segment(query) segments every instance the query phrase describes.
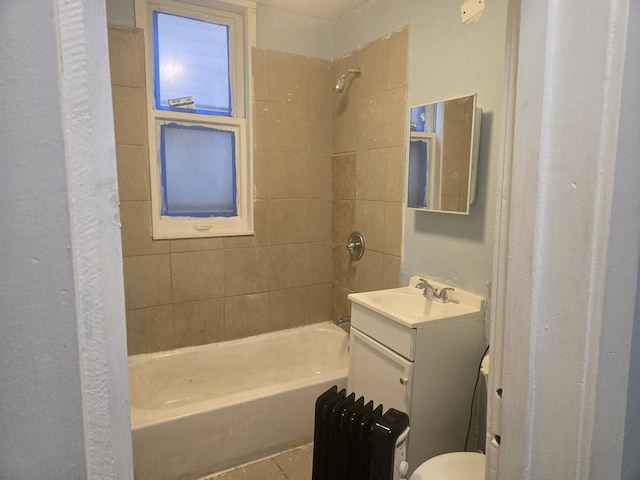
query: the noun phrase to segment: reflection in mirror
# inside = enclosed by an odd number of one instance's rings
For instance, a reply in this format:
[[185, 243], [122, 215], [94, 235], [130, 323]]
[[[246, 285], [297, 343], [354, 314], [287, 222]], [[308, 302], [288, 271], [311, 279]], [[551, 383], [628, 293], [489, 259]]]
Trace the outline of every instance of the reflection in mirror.
[[409, 140], [408, 197], [408, 206], [415, 209], [460, 214], [469, 214], [469, 205], [475, 201], [475, 192], [481, 111], [476, 105], [476, 94], [469, 96], [413, 107], [411, 113]]

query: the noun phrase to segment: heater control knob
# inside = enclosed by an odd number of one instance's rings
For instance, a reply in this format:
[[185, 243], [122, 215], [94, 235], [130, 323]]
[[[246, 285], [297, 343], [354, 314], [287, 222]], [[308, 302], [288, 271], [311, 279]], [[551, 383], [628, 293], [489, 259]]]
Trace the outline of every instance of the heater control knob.
[[404, 461], [401, 461], [398, 467], [398, 470], [401, 475], [402, 478], [405, 478], [409, 468], [409, 466], [408, 462], [403, 460]]

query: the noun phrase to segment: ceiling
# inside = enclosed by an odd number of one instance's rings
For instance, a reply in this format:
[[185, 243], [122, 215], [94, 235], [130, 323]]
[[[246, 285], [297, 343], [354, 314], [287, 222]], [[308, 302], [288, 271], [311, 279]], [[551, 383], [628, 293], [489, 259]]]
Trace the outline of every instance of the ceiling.
[[329, 20], [334, 20], [342, 16], [368, 1], [369, 0], [255, 0], [259, 4], [269, 6], [291, 11], [308, 16]]

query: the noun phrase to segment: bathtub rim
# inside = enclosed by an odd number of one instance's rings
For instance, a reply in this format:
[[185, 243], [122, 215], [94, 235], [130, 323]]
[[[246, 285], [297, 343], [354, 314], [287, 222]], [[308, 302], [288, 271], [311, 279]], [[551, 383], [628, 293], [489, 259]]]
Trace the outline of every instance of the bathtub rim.
[[323, 321], [305, 325], [262, 333], [246, 337], [204, 344], [180, 347], [165, 350], [128, 355], [128, 362], [136, 362], [144, 360], [148, 358], [156, 358], [175, 355], [186, 352], [195, 352], [209, 348], [213, 345], [230, 345], [238, 343], [252, 343], [267, 337], [281, 335], [307, 329], [308, 330], [324, 330], [342, 333], [348, 338], [349, 334], [343, 328], [336, 326], [335, 322], [327, 321]]
[[306, 376], [255, 388], [174, 407], [158, 409], [148, 409], [140, 408], [130, 405], [131, 429], [136, 430], [164, 423], [177, 421], [183, 418], [200, 414], [207, 411], [217, 410], [232, 404], [242, 403], [251, 400], [270, 397], [283, 391], [298, 390], [314, 384], [326, 384], [346, 378], [348, 374], [348, 344], [349, 334], [331, 322], [321, 322], [313, 324], [291, 328], [223, 342], [193, 346], [181, 347], [177, 349], [133, 355], [128, 360], [136, 362], [172, 355], [177, 355], [183, 352], [196, 352], [210, 348], [214, 345], [221, 344], [229, 345], [240, 342], [244, 344], [258, 342], [268, 336], [292, 334], [303, 329], [310, 330], [330, 331], [341, 334], [342, 339], [345, 343], [346, 353], [345, 366], [319, 374], [311, 374]]

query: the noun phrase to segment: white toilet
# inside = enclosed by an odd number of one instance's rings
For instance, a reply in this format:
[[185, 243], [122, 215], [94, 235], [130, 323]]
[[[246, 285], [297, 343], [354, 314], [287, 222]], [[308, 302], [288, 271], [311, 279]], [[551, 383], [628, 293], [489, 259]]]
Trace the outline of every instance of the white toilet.
[[[454, 452], [440, 455], [432, 458], [422, 464], [414, 471], [409, 480], [484, 480], [485, 476], [485, 457], [482, 453], [468, 452]], [[489, 354], [486, 354], [482, 361], [480, 370], [484, 379], [486, 385], [488, 373], [489, 359]]]

